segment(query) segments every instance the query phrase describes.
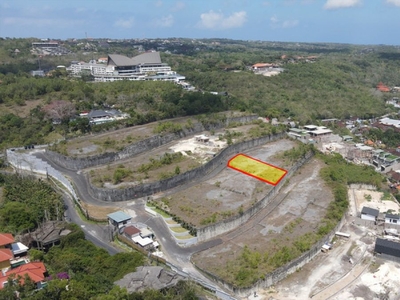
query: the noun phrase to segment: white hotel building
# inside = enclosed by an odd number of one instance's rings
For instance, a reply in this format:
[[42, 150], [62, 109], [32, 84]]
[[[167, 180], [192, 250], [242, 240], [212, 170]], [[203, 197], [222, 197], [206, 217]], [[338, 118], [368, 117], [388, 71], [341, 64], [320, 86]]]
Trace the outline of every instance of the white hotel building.
[[114, 54], [108, 55], [107, 64], [98, 64], [94, 61], [87, 63], [78, 63], [72, 64], [67, 69], [72, 75], [79, 76], [83, 70], [88, 70], [94, 77], [97, 82], [110, 82], [120, 80], [150, 80], [173, 81], [178, 82], [185, 79], [185, 77], [171, 70], [171, 67], [166, 64], [161, 62], [160, 53], [158, 52], [147, 52], [131, 58], [122, 55]]

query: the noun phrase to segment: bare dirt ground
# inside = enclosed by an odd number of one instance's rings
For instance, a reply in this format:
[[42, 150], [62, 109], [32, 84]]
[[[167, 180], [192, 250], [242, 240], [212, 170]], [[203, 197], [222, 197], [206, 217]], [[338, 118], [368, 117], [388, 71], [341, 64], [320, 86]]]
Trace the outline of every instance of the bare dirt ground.
[[35, 108], [39, 105], [43, 104], [43, 100], [41, 99], [37, 99], [35, 100], [31, 100], [25, 101], [25, 104], [21, 106], [15, 104], [11, 105], [1, 104], [0, 106], [0, 110], [1, 114], [10, 113], [16, 114], [17, 115], [22, 118], [29, 116], [31, 110]]
[[[163, 179], [162, 175], [172, 174], [178, 165], [181, 174], [185, 172], [209, 161], [212, 157], [223, 149], [227, 147], [226, 139], [222, 138], [226, 132], [226, 128], [213, 132], [205, 131], [197, 135], [180, 140], [174, 141], [170, 143], [141, 154], [134, 157], [122, 160], [103, 166], [87, 169], [86, 172], [89, 172], [92, 184], [101, 187], [109, 188], [134, 186], [140, 184], [151, 182], [158, 180]], [[165, 153], [176, 153], [179, 152], [183, 154], [182, 159], [169, 165], [165, 165], [147, 172], [147, 173], [138, 172], [138, 168], [143, 164], [148, 164], [151, 159], [159, 160]], [[113, 183], [113, 177], [115, 170], [122, 167], [125, 169], [131, 171], [132, 174], [122, 179], [122, 182], [117, 185]], [[245, 137], [248, 131], [259, 125], [245, 125], [227, 129], [230, 133], [238, 132], [240, 133], [237, 138], [241, 138]], [[203, 134], [209, 138], [208, 142], [197, 141], [195, 137]], [[81, 152], [88, 152], [87, 147], [94, 147], [88, 144]]]
[[[194, 185], [186, 189], [183, 189], [178, 192], [167, 197], [167, 202], [171, 212], [197, 226], [207, 225], [209, 223], [214, 223], [228, 217], [239, 213], [239, 210], [245, 210], [258, 201], [262, 199], [272, 186], [227, 167], [216, 176]], [[261, 160], [278, 166], [282, 165], [282, 160], [277, 158], [277, 154], [294, 147], [295, 143], [289, 140], [283, 139], [246, 152], [246, 154]]]
[[[68, 140], [64, 147], [67, 155], [79, 157], [91, 156], [107, 152], [114, 152], [120, 150], [130, 144], [155, 135], [154, 131], [160, 123], [170, 122], [169, 123], [179, 124], [183, 127], [187, 125], [194, 124], [200, 122], [194, 117], [181, 117], [179, 118], [169, 119], [141, 125], [111, 131], [97, 134], [88, 135]], [[231, 112], [223, 112], [216, 115], [223, 115], [229, 117], [241, 116], [243, 113]]]
[[[382, 193], [369, 190], [349, 190], [350, 207], [347, 221], [341, 230], [351, 234], [349, 239], [337, 239], [331, 251], [327, 253], [320, 253], [308, 264], [296, 273], [292, 274], [274, 287], [258, 291], [258, 299], [278, 300], [305, 299], [333, 299], [337, 300], [346, 299], [399, 299], [398, 291], [400, 287], [400, 264], [391, 261], [387, 261], [373, 256], [373, 252], [376, 236], [380, 235], [382, 230], [381, 226], [373, 226], [369, 228], [361, 225], [357, 225], [358, 213], [367, 202], [369, 207], [374, 207], [383, 211], [388, 207], [398, 206], [394, 211], [398, 211], [399, 205], [393, 201], [382, 201]], [[372, 195], [371, 200], [366, 201], [364, 195]], [[255, 299], [253, 296], [247, 299]]]
[[[283, 188], [278, 196], [265, 208], [261, 211], [246, 224], [223, 236], [224, 243], [218, 246], [197, 254], [193, 257], [193, 261], [199, 266], [211, 272], [232, 281], [233, 274], [226, 273], [228, 265], [235, 264], [235, 260], [240, 256], [245, 245], [258, 252], [262, 255], [266, 253], [274, 253], [275, 249], [285, 246], [291, 245], [296, 238], [306, 233], [315, 231], [318, 226], [320, 220], [324, 217], [328, 205], [333, 198], [333, 196], [329, 188], [324, 185], [323, 181], [319, 176], [319, 171], [324, 164], [316, 159], [313, 159], [290, 179], [288, 184]], [[275, 149], [276, 145], [267, 145]], [[295, 224], [293, 227], [288, 224]], [[290, 231], [286, 229], [290, 227]]]
[[107, 215], [116, 211], [120, 210], [118, 207], [114, 206], [97, 206], [93, 205], [83, 202], [81, 202], [82, 208], [88, 211], [89, 216], [95, 219], [100, 220], [107, 220]]

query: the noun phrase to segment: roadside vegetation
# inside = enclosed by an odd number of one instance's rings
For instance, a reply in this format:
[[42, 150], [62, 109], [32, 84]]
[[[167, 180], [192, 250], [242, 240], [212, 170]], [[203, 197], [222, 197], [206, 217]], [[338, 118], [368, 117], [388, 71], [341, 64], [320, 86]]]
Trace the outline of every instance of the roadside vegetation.
[[43, 222], [47, 220], [60, 220], [63, 218], [64, 206], [60, 195], [56, 193], [50, 185], [43, 179], [38, 179], [34, 177], [29, 177], [16, 174], [14, 175], [6, 175], [0, 174], [0, 185], [3, 191], [2, 196], [2, 200], [0, 206], [0, 231], [11, 233], [15, 235], [25, 233], [29, 230], [34, 230]]

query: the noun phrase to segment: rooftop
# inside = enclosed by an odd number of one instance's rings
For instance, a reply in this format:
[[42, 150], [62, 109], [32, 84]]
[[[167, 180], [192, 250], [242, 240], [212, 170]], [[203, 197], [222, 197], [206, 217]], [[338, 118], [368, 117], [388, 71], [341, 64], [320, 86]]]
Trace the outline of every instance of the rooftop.
[[130, 236], [140, 233], [140, 229], [137, 228], [133, 226], [128, 226], [124, 228], [124, 233], [125, 233]]
[[43, 281], [45, 278], [44, 273], [46, 273], [46, 269], [43, 263], [44, 262], [32, 262], [25, 264], [18, 267], [7, 272], [6, 272], [5, 276], [0, 277], [0, 281], [1, 285], [0, 288], [4, 288], [3, 283], [7, 281], [8, 277], [14, 273], [16, 277], [21, 276], [21, 283], [23, 283], [23, 279], [25, 275], [28, 275], [33, 282], [36, 283]]
[[131, 219], [131, 216], [130, 216], [122, 211], [118, 211], [107, 215], [108, 218], [113, 220], [114, 221], [118, 223]]
[[379, 210], [367, 207], [364, 206], [362, 209], [361, 214], [366, 214], [371, 215], [377, 217], [379, 216]]
[[13, 235], [9, 233], [0, 233], [0, 246], [3, 246], [14, 243], [15, 240], [14, 239]]
[[10, 249], [0, 249], [0, 262], [8, 261], [12, 259], [13, 257], [13, 255]]
[[395, 242], [387, 240], [382, 239], [377, 237], [374, 251], [377, 253], [385, 254], [397, 257], [400, 257], [400, 243]]

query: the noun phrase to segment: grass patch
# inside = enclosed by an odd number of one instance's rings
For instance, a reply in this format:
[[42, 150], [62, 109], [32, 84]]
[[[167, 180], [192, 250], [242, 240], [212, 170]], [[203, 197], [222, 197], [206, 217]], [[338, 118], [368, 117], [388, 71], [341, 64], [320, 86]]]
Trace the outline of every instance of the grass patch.
[[189, 239], [193, 238], [193, 236], [189, 234], [182, 236], [177, 236], [174, 238], [181, 240]]
[[170, 227], [170, 230], [174, 232], [179, 233], [188, 232], [188, 230], [184, 228], [180, 227]]
[[165, 220], [166, 223], [171, 225], [180, 224], [176, 222], [177, 221], [171, 220]]
[[156, 207], [153, 208], [151, 208], [163, 217], [166, 218], [171, 218], [172, 216], [160, 209]]

